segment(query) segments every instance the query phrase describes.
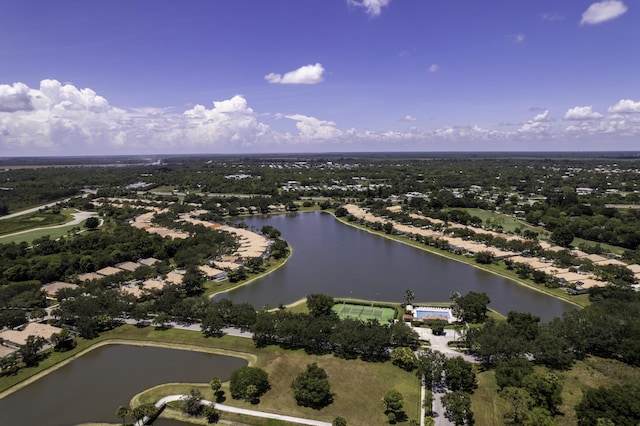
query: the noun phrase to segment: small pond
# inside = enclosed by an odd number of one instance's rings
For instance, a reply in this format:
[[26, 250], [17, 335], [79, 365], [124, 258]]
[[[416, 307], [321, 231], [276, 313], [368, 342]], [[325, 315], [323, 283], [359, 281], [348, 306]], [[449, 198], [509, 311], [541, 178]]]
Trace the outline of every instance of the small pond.
[[212, 377], [218, 376], [224, 381], [228, 380], [232, 371], [248, 364], [244, 359], [201, 352], [147, 346], [125, 345], [108, 345], [91, 351], [57, 370], [0, 400], [0, 425], [25, 426], [43, 425], [52, 426], [66, 426], [89, 422], [99, 422], [122, 423], [115, 414], [119, 405], [126, 405], [135, 394], [159, 384], [177, 382], [208, 383]]

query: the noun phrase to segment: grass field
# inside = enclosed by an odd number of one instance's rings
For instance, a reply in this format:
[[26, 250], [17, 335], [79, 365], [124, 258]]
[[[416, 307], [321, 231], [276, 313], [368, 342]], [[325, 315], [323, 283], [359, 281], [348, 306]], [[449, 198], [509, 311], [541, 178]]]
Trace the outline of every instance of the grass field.
[[63, 224], [72, 220], [71, 211], [66, 209], [54, 214], [53, 209], [44, 209], [39, 211], [22, 215], [16, 217], [0, 220], [0, 235], [4, 235], [39, 227], [44, 227]]
[[333, 306], [332, 310], [342, 319], [348, 318], [363, 319], [361, 320], [375, 319], [382, 323], [391, 322], [395, 317], [395, 310], [391, 308], [342, 303], [338, 303]]

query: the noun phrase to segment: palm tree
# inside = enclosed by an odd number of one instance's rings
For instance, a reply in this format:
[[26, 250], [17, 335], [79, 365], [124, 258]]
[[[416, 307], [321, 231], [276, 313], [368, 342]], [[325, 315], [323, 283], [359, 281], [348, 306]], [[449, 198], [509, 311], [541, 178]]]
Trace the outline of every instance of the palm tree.
[[404, 293], [404, 298], [407, 305], [412, 303], [411, 302], [415, 299], [415, 294], [411, 289], [407, 289]]
[[118, 407], [116, 414], [116, 416], [123, 419], [123, 426], [126, 424], [126, 417], [130, 415], [131, 415], [132, 411], [130, 407], [127, 405], [122, 405]]

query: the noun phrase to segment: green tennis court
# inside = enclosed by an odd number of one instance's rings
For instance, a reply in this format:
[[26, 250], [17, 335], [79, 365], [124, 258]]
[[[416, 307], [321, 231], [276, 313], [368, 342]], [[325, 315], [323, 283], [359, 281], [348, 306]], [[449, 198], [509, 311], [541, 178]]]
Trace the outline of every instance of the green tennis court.
[[395, 310], [391, 308], [359, 305], [338, 303], [333, 306], [332, 310], [342, 319], [347, 318], [352, 318], [365, 320], [372, 319], [377, 319], [380, 323], [391, 322], [395, 317]]

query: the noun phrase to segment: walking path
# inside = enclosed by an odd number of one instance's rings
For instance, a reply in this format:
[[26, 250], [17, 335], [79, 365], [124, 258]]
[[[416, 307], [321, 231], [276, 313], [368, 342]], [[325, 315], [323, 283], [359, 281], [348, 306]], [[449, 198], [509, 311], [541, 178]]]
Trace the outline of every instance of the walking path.
[[[316, 426], [331, 426], [331, 423], [278, 414], [246, 409], [220, 404], [216, 404], [210, 401], [204, 400], [200, 404], [207, 405], [213, 405], [218, 410], [233, 413], [246, 415], [263, 418], [274, 419], [298, 424]], [[155, 405], [158, 409], [170, 402], [179, 401], [187, 397], [187, 395], [170, 395], [159, 400]]]

